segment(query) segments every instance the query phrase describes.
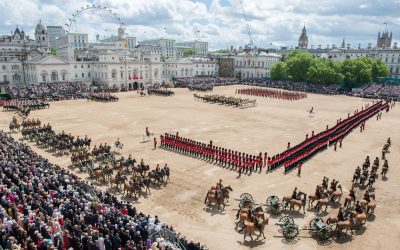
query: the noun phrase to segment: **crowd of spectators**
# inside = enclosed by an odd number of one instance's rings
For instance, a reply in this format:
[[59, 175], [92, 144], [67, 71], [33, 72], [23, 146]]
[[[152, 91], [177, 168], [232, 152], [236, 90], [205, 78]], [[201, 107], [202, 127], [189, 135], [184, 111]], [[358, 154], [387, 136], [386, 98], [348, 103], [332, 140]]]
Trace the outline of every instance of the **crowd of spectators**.
[[181, 87], [185, 88], [191, 86], [196, 86], [200, 85], [204, 86], [206, 85], [219, 86], [223, 86], [237, 84], [238, 82], [237, 80], [233, 78], [223, 77], [188, 77], [184, 78], [176, 78], [174, 79], [175, 87]]
[[[116, 250], [121, 249], [133, 250], [162, 249], [176, 249], [167, 239], [163, 231], [174, 232], [173, 228], [163, 224], [157, 216], [152, 216], [137, 212], [131, 204], [122, 202], [108, 192], [103, 192], [90, 185], [71, 173], [50, 162], [34, 152], [25, 144], [16, 141], [4, 132], [0, 131], [0, 247], [4, 249], [37, 249], [41, 250], [54, 249]], [[180, 238], [181, 242], [186, 249], [206, 249], [198, 243], [189, 242], [184, 238]]]
[[286, 80], [287, 81], [274, 80], [262, 79], [256, 78], [258, 79], [247, 79], [239, 82], [248, 85], [265, 87], [282, 89], [292, 91], [298, 91], [312, 93], [324, 94], [329, 95], [333, 95], [342, 93], [340, 85], [330, 85], [328, 86], [312, 84], [305, 82], [290, 81]]
[[65, 81], [61, 82], [45, 82], [37, 84], [27, 84], [22, 86], [14, 87], [8, 87], [7, 90], [12, 99], [33, 98], [45, 98], [49, 100], [58, 99], [71, 99], [82, 98], [83, 93], [89, 92], [89, 88], [82, 82], [74, 82]]
[[351, 95], [359, 97], [368, 98], [372, 98], [391, 99], [399, 102], [400, 98], [400, 85], [378, 84], [373, 83], [375, 84], [369, 84], [364, 86], [360, 88], [353, 89]]

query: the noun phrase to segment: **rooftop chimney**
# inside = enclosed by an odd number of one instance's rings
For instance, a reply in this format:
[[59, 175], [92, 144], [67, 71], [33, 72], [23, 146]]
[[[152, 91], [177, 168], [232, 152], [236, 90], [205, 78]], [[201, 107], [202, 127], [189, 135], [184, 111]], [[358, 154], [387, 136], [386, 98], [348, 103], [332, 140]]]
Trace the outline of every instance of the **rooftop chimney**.
[[397, 49], [397, 42], [395, 42], [393, 48], [396, 49]]

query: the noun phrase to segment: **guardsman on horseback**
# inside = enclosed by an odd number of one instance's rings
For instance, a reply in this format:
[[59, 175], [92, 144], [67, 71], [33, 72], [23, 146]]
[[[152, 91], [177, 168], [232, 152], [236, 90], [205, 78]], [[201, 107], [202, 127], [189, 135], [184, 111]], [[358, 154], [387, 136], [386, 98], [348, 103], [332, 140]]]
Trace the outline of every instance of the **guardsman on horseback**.
[[148, 137], [150, 136], [150, 132], [148, 127], [146, 127], [145, 132]]
[[366, 192], [364, 194], [363, 199], [367, 201], [369, 204], [370, 200], [370, 195], [368, 190], [366, 190]]
[[298, 197], [297, 187], [295, 187], [295, 189], [293, 191], [291, 198], [296, 200]]
[[343, 213], [343, 208], [344, 207], [340, 206], [337, 217], [338, 219], [338, 221], [345, 221], [347, 219], [344, 212]]
[[330, 187], [335, 193], [336, 189], [336, 186], [338, 182], [336, 181], [334, 180], [336, 179], [333, 179], [330, 185]]
[[328, 188], [328, 184], [329, 178], [328, 178], [324, 176], [322, 183], [322, 187], [323, 185], [324, 189], [327, 189]]
[[364, 211], [359, 201], [357, 201], [355, 205], [355, 211], [360, 214], [364, 212]]
[[223, 187], [222, 183], [222, 179], [220, 179], [218, 183], [217, 181], [216, 188], [217, 190], [221, 190]]
[[356, 199], [355, 192], [353, 187], [352, 187], [349, 192], [349, 196], [353, 199], [354, 202]]
[[319, 187], [317, 186], [315, 193], [315, 197], [316, 196], [318, 200], [322, 198], [322, 193]]

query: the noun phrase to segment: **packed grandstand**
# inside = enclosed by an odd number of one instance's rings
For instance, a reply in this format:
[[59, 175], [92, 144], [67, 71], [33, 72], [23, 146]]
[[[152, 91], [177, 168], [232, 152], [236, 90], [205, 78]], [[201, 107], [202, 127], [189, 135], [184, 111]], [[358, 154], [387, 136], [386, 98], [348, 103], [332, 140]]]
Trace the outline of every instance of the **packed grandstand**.
[[206, 249], [200, 243], [189, 241], [182, 237], [177, 237], [173, 227], [166, 225], [156, 216], [151, 216], [137, 211], [131, 204], [122, 202], [110, 193], [101, 191], [83, 181], [75, 175], [51, 163], [46, 159], [36, 153], [27, 145], [16, 141], [4, 132], [0, 130], [0, 180], [2, 184], [0, 188], [0, 216], [3, 222], [1, 228], [0, 249], [101, 249], [105, 250], [118, 249], [175, 249], [179, 247], [186, 249]]
[[[282, 89], [292, 91], [333, 95], [342, 94], [359, 97], [377, 99], [387, 99], [400, 100], [400, 86], [389, 82], [367, 84], [359, 88], [355, 88], [350, 91], [341, 87], [340, 85], [318, 85], [305, 82], [298, 82], [287, 80], [283, 81], [257, 78], [242, 80], [239, 81], [233, 78], [219, 77], [192, 77], [188, 78], [178, 78], [174, 79], [174, 83], [175, 87], [183, 87], [191, 90], [204, 91], [212, 91], [215, 86], [224, 86], [237, 84]], [[12, 99], [35, 98], [44, 98], [49, 101], [54, 100], [85, 98], [88, 92], [90, 92], [90, 88], [80, 81], [65, 81], [63, 82], [52, 82], [36, 84], [28, 84], [21, 86], [7, 88], [8, 93]], [[115, 88], [110, 89], [102, 89], [101, 92], [116, 92], [125, 90]], [[150, 88], [153, 94], [154, 90], [158, 94], [166, 95], [164, 90], [157, 90]]]

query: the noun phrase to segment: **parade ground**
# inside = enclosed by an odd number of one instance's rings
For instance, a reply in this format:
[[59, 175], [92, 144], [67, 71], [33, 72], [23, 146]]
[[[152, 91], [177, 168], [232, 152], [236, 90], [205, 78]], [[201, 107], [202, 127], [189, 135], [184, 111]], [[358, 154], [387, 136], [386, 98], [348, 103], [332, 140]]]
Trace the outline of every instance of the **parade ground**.
[[[271, 156], [284, 151], [288, 143], [295, 145], [304, 140], [307, 134], [317, 133], [335, 125], [338, 118], [345, 118], [371, 101], [365, 99], [343, 96], [330, 96], [310, 94], [304, 99], [291, 101], [244, 96], [257, 101], [257, 106], [249, 108], [236, 108], [194, 100], [193, 94], [223, 94], [234, 97], [236, 89], [244, 86], [215, 87], [213, 92], [202, 93], [181, 89], [173, 89], [175, 95], [169, 97], [159, 96], [141, 96], [135, 92], [117, 93], [119, 102], [104, 103], [79, 100], [52, 102], [50, 108], [31, 112], [30, 118], [38, 118], [45, 124], [49, 123], [56, 132], [64, 131], [80, 137], [89, 136], [94, 146], [106, 142], [111, 145], [119, 138], [124, 147], [120, 154], [126, 158], [130, 153], [139, 163], [142, 158], [153, 170], [158, 163], [162, 167], [166, 162], [171, 170], [171, 182], [159, 189], [152, 188], [150, 196], [139, 198], [136, 202], [117, 193], [122, 198], [134, 203], [138, 211], [158, 216], [161, 221], [172, 226], [188, 238], [204, 243], [212, 250], [228, 249], [397, 249], [400, 237], [400, 218], [399, 214], [400, 200], [400, 170], [397, 165], [400, 160], [400, 108], [398, 103], [389, 113], [383, 112], [382, 119], [378, 121], [373, 117], [367, 121], [365, 131], [361, 133], [357, 127], [343, 141], [343, 146], [335, 152], [332, 146], [303, 164], [301, 176], [297, 176], [297, 169], [285, 175], [283, 166], [271, 173], [242, 174], [240, 178], [236, 172], [204, 161], [158, 148], [153, 151], [153, 138], [147, 142], [142, 142], [146, 127], [153, 131], [158, 141], [161, 134], [178, 132], [181, 136], [208, 143], [211, 139], [215, 145], [255, 155], [266, 152]], [[266, 237], [251, 242], [249, 236], [243, 242], [243, 234], [234, 230], [238, 203], [235, 199], [243, 193], [250, 193], [257, 203], [265, 203], [267, 197], [274, 195], [279, 197], [290, 196], [295, 187], [307, 194], [314, 194], [316, 185], [321, 184], [324, 176], [338, 180], [347, 196], [355, 168], [361, 166], [368, 154], [372, 160], [377, 156], [381, 157], [381, 149], [389, 136], [393, 142], [387, 157], [390, 168], [386, 180], [379, 177], [374, 185], [377, 205], [375, 212], [364, 226], [353, 235], [344, 235], [322, 242], [304, 230], [293, 242], [283, 239], [279, 226], [275, 225], [279, 217], [271, 216], [264, 232]], [[221, 179], [224, 186], [229, 185], [234, 189], [224, 211], [205, 207], [204, 201], [207, 191]], [[333, 205], [325, 212], [316, 213], [314, 209], [307, 210], [305, 215], [298, 211], [284, 213], [292, 216], [299, 227], [308, 227], [311, 219], [317, 216], [325, 218], [337, 214], [340, 205]], [[52, 162], [68, 169], [71, 164], [69, 156], [55, 156], [30, 142], [31, 147]], [[7, 131], [14, 112], [0, 112], [0, 129]], [[357, 189], [357, 198], [361, 199], [364, 192]], [[308, 112], [313, 106], [315, 114], [310, 117]], [[21, 133], [14, 133], [13, 138], [21, 139]], [[87, 178], [87, 174], [74, 172], [83, 178]], [[105, 190], [108, 186], [95, 184]]]

